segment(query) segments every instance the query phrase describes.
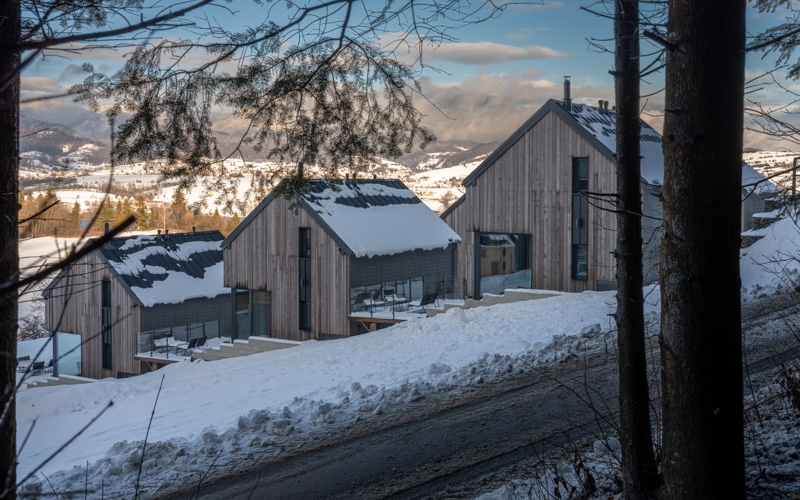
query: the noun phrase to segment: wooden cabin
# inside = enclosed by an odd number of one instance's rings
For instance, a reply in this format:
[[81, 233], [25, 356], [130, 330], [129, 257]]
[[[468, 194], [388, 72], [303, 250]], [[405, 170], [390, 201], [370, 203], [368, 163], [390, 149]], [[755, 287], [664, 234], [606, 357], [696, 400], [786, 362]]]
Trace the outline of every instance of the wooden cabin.
[[[463, 240], [459, 246], [457, 279], [464, 284], [464, 296], [480, 297], [484, 293], [501, 293], [508, 288], [533, 288], [574, 292], [616, 288], [614, 249], [616, 245], [616, 218], [612, 196], [616, 189], [614, 152], [616, 148], [615, 111], [604, 101], [595, 106], [571, 103], [567, 80], [564, 100], [549, 100], [464, 180], [465, 194], [442, 214], [442, 218]], [[643, 249], [645, 282], [658, 280], [662, 208], [660, 194], [663, 181], [663, 156], [660, 133], [641, 121], [641, 186], [643, 209]], [[743, 164], [743, 230], [748, 228], [751, 214], [763, 210], [764, 198], [774, 193], [774, 187], [750, 167]], [[513, 259], [498, 260], [496, 244], [514, 242], [514, 249], [501, 249], [502, 254], [514, 253]]]
[[299, 195], [291, 202], [270, 193], [223, 242], [224, 264], [224, 284], [235, 291], [235, 324], [232, 328], [238, 338], [258, 335], [291, 340], [319, 339], [328, 336], [347, 336], [365, 331], [351, 317], [364, 303], [364, 297], [380, 302], [389, 291], [410, 299], [420, 299], [423, 294], [439, 291], [439, 297], [454, 295], [455, 253], [459, 237], [399, 180], [371, 180], [351, 181], [310, 180], [308, 192]]
[[179, 359], [173, 350], [158, 349], [156, 345], [179, 342], [201, 337], [229, 336], [231, 310], [230, 291], [222, 285], [222, 252], [219, 246], [223, 238], [219, 231], [130, 236], [114, 238], [102, 247], [89, 253], [62, 271], [44, 290], [47, 329], [55, 333], [56, 373], [80, 375], [91, 378], [122, 377], [142, 374]]

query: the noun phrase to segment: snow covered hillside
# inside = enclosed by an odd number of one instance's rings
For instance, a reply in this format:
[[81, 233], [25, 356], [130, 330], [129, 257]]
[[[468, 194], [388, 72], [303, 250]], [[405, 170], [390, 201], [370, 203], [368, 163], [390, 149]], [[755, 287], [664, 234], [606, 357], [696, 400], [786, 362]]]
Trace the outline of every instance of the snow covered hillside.
[[[398, 408], [431, 392], [464, 390], [472, 385], [503, 376], [510, 366], [539, 365], [560, 360], [576, 351], [606, 345], [613, 323], [608, 315], [615, 307], [614, 292], [586, 292], [578, 294], [561, 294], [551, 298], [465, 310], [454, 309], [433, 318], [413, 320], [373, 333], [340, 340], [304, 342], [301, 346], [247, 357], [211, 362], [177, 363], [150, 374], [127, 379], [108, 379], [84, 385], [36, 388], [22, 391], [18, 394], [19, 479], [32, 475], [22, 490], [33, 494], [50, 491], [49, 481], [56, 492], [83, 490], [86, 479], [93, 498], [132, 497], [148, 422], [163, 378], [145, 454], [141, 483], [146, 497], [164, 494], [177, 482], [202, 476], [214, 462], [216, 472], [224, 473], [262, 457], [282, 454], [296, 440], [307, 439], [388, 409]], [[780, 249], [798, 251], [789, 241], [799, 230], [791, 220], [777, 223], [771, 229], [774, 239], [765, 239], [742, 252], [742, 275], [749, 288], [743, 295], [770, 292], [783, 285], [759, 265]], [[48, 456], [100, 413], [100, 417], [58, 456], [43, 465]], [[648, 289], [646, 312], [651, 321], [657, 318], [659, 295], [658, 287]], [[782, 273], [789, 278], [798, 276], [796, 270]]]
[[782, 151], [751, 151], [743, 153], [743, 161], [752, 167], [765, 177], [769, 178], [773, 183], [785, 189], [790, 189], [792, 181], [791, 169], [793, 164], [793, 159], [799, 155], [797, 153]]

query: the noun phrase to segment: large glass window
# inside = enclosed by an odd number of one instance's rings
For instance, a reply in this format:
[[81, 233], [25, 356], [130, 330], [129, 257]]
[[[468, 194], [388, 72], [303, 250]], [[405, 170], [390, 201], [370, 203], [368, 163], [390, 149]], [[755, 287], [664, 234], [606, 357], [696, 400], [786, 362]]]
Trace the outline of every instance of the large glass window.
[[236, 299], [237, 338], [245, 339], [251, 336], [270, 336], [270, 312], [271, 294], [268, 292], [252, 290], [236, 290]]
[[480, 260], [479, 258], [480, 273], [479, 294], [489, 293], [494, 294], [499, 294], [508, 288], [531, 288], [531, 275], [530, 254], [531, 236], [527, 234], [493, 233], [480, 233], [479, 240]]
[[571, 278], [584, 280], [588, 279], [588, 204], [587, 195], [589, 180], [589, 169], [588, 158], [573, 158], [572, 171], [572, 238], [571, 261]]
[[54, 336], [54, 352], [55, 366], [53, 372], [55, 376], [66, 375], [81, 375], [81, 335], [62, 332], [56, 332]]

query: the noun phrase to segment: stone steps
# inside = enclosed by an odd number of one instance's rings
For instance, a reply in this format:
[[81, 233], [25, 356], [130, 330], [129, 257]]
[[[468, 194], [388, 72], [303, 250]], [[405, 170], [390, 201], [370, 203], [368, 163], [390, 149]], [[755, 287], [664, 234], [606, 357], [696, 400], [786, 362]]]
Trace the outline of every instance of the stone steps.
[[238, 357], [292, 347], [302, 344], [299, 342], [261, 337], [250, 337], [246, 340], [240, 339], [235, 340], [231, 343], [222, 343], [219, 348], [206, 349], [204, 352], [198, 351], [194, 351], [192, 355], [192, 359], [201, 359], [205, 361], [210, 361]]

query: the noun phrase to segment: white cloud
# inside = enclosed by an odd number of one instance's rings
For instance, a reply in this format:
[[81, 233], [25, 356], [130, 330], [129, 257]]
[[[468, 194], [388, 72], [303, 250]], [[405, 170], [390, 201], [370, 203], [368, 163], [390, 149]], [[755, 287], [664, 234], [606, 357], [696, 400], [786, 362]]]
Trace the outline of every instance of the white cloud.
[[45, 77], [21, 77], [21, 89], [23, 93], [34, 94], [58, 94], [66, 92], [67, 88], [63, 85], [54, 79]]
[[[422, 124], [434, 132], [440, 140], [472, 140], [481, 142], [502, 141], [508, 137], [550, 98], [559, 99], [563, 97], [563, 83], [543, 79], [538, 71], [532, 70], [522, 74], [495, 74], [484, 72], [472, 79], [457, 83], [437, 84], [426, 78], [421, 81], [423, 92], [430, 103], [418, 98], [415, 103], [426, 116]], [[613, 89], [598, 89], [573, 85], [571, 94], [575, 102], [595, 103], [598, 98], [613, 100]]]
[[455, 62], [465, 64], [487, 64], [496, 62], [556, 58], [565, 56], [566, 54], [547, 47], [535, 45], [520, 47], [484, 41], [475, 43], [460, 42], [443, 44], [431, 50], [426, 51], [426, 57], [432, 60]]

